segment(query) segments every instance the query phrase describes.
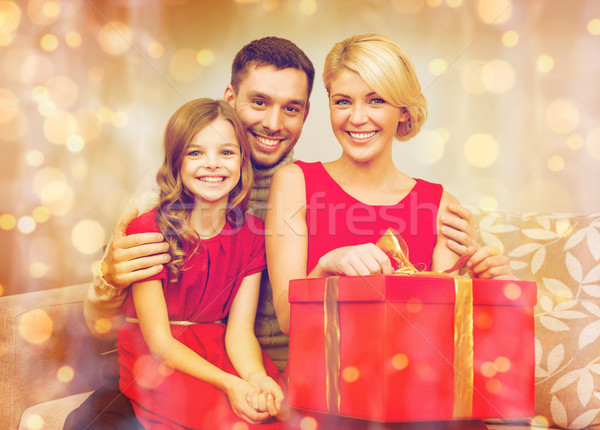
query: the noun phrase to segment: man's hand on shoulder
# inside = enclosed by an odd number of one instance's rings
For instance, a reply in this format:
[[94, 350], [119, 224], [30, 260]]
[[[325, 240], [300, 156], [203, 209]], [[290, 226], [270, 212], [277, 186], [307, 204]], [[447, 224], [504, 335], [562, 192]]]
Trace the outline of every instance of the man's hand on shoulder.
[[448, 204], [448, 213], [442, 215], [440, 220], [442, 221], [441, 232], [447, 239], [447, 247], [461, 256], [468, 255], [472, 255], [479, 249], [477, 233], [472, 219], [472, 215], [469, 209], [463, 207], [459, 204], [455, 203]]
[[121, 219], [113, 234], [101, 267], [104, 280], [110, 285], [119, 289], [125, 288], [134, 283], [159, 273], [164, 265], [170, 261], [169, 246], [163, 239], [162, 233], [140, 233], [127, 236], [126, 231], [129, 225], [138, 216], [138, 210], [134, 209], [124, 215]]

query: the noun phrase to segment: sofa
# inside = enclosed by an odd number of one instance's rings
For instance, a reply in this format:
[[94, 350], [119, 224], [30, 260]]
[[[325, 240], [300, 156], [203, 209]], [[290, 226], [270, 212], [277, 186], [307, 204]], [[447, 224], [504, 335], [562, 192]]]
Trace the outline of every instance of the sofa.
[[[491, 420], [486, 424], [492, 429], [562, 428], [573, 429], [600, 429], [600, 214], [583, 215], [542, 213], [518, 214], [471, 208], [479, 232], [480, 242], [500, 247], [509, 258], [517, 279], [537, 281], [538, 301], [535, 309], [536, 349], [535, 390], [535, 416], [511, 421]], [[0, 386], [0, 428], [8, 430], [61, 429], [67, 414], [82, 403], [92, 390], [100, 386], [114, 361], [109, 351], [114, 347], [91, 336], [83, 318], [83, 306], [88, 284], [76, 285], [0, 298], [0, 370], [3, 374]]]

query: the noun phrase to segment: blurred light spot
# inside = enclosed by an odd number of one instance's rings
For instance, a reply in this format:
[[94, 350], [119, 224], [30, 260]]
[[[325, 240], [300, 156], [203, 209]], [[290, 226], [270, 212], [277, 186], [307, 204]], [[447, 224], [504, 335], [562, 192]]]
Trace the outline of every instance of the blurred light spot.
[[474, 323], [477, 328], [481, 330], [487, 330], [492, 327], [493, 321], [492, 317], [489, 313], [485, 312], [486, 313], [479, 313], [475, 316]]
[[498, 356], [494, 362], [496, 368], [498, 372], [504, 373], [508, 371], [509, 370], [511, 366], [511, 362], [509, 358], [502, 356]]
[[50, 78], [54, 72], [54, 66], [51, 60], [45, 56], [37, 54], [34, 50], [20, 47], [17, 47], [3, 51], [3, 70], [6, 77], [16, 82], [25, 83], [33, 86]]
[[87, 74], [90, 81], [95, 82], [99, 82], [103, 79], [104, 75], [104, 71], [101, 67], [95, 66], [93, 66], [88, 69], [88, 73]]
[[587, 26], [587, 29], [590, 34], [596, 36], [600, 35], [600, 18], [595, 18], [591, 20], [590, 20]]
[[548, 55], [542, 55], [538, 57], [537, 62], [537, 68], [540, 72], [545, 73], [547, 73], [551, 71], [554, 67], [554, 59], [552, 56]]
[[496, 394], [500, 392], [502, 390], [502, 386], [501, 382], [497, 379], [489, 379], [486, 383], [485, 385], [488, 392], [492, 394]]
[[15, 117], [18, 112], [18, 108], [19, 102], [17, 97], [12, 91], [8, 89], [0, 88], [0, 123], [4, 123], [9, 121]]
[[112, 326], [111, 321], [105, 318], [100, 318], [95, 321], [94, 328], [97, 333], [101, 334], [105, 334], [109, 332], [111, 330]]
[[257, 3], [261, 0], [235, 0], [235, 2], [239, 4], [244, 4]]
[[49, 210], [45, 207], [36, 207], [32, 212], [32, 216], [34, 220], [38, 223], [43, 223], [49, 220], [50, 216], [50, 214]]
[[66, 365], [61, 367], [60, 367], [57, 372], [57, 378], [60, 382], [65, 383], [67, 383], [74, 379], [74, 371], [72, 367]]
[[397, 12], [403, 14], [415, 14], [421, 11], [425, 4], [424, 0], [391, 0], [392, 5]]
[[446, 0], [446, 4], [450, 7], [453, 8], [457, 8], [459, 7], [463, 4], [463, 0]]
[[304, 416], [300, 421], [300, 429], [303, 430], [317, 430], [318, 426], [318, 424], [315, 418], [308, 416]]
[[43, 309], [36, 309], [25, 312], [19, 320], [19, 331], [24, 340], [33, 344], [42, 344], [50, 338], [53, 330], [53, 322], [49, 315]]
[[548, 161], [548, 168], [553, 171], [557, 172], [563, 170], [565, 165], [565, 162], [563, 158], [559, 156], [552, 156]]
[[443, 4], [443, 0], [426, 0], [427, 7], [428, 6], [432, 8], [436, 8]]
[[406, 355], [402, 353], [398, 353], [393, 356], [392, 361], [392, 365], [395, 369], [399, 370], [403, 370], [407, 367], [409, 363], [409, 359]]
[[563, 220], [559, 220], [556, 222], [555, 229], [557, 233], [558, 234], [562, 237], [570, 236], [571, 235], [573, 231], [573, 227], [571, 223], [567, 220], [565, 219]]
[[494, 138], [488, 134], [478, 133], [470, 137], [465, 144], [464, 153], [468, 162], [474, 166], [483, 168], [489, 166], [495, 162], [497, 158], [497, 144]]
[[88, 169], [86, 164], [84, 161], [80, 161], [71, 165], [71, 176], [76, 180], [83, 180], [87, 177], [88, 173]]
[[48, 271], [48, 267], [44, 264], [40, 262], [34, 262], [29, 266], [29, 271], [30, 275], [34, 278], [39, 278], [45, 277]]
[[542, 415], [538, 415], [532, 418], [530, 423], [532, 427], [538, 427], [548, 429], [550, 424], [548, 419]]
[[117, 127], [121, 128], [127, 125], [128, 121], [128, 117], [127, 113], [120, 111], [118, 111], [113, 115], [112, 122], [115, 127]]
[[502, 24], [509, 20], [512, 14], [512, 0], [479, 0], [477, 11], [480, 18], [485, 24]]
[[59, 108], [64, 110], [69, 108], [76, 102], [78, 95], [78, 88], [74, 81], [69, 76], [55, 76], [47, 82], [46, 87], [48, 90], [48, 96], [55, 104]]
[[17, 223], [16, 217], [12, 214], [7, 213], [0, 215], [0, 228], [4, 230], [11, 230], [16, 227]]
[[360, 375], [359, 371], [356, 367], [352, 366], [346, 366], [342, 371], [342, 379], [347, 382], [350, 383], [354, 382], [359, 379]]
[[111, 21], [103, 26], [98, 33], [98, 41], [102, 50], [108, 54], [116, 56], [120, 55], [129, 49], [131, 44], [132, 36], [130, 28], [124, 23], [117, 21]]
[[51, 34], [47, 34], [43, 36], [42, 37], [40, 41], [40, 46], [44, 51], [51, 52], [57, 49], [58, 45], [58, 41], [57, 37]]
[[157, 59], [162, 57], [164, 54], [164, 46], [160, 43], [156, 41], [152, 41], [149, 45], [148, 44], [147, 51], [151, 58]]
[[438, 58], [439, 59], [434, 59], [429, 62], [429, 64], [428, 68], [430, 73], [434, 76], [438, 76], [442, 74], [447, 68], [448, 66], [446, 61]]
[[487, 361], [481, 365], [480, 370], [481, 374], [485, 377], [487, 378], [491, 378], [495, 376], [497, 372], [495, 364], [491, 362]]
[[300, 0], [299, 9], [300, 13], [304, 15], [314, 15], [317, 10], [317, 4], [315, 0]]
[[231, 430], [247, 430], [249, 429], [248, 425], [244, 422], [243, 421], [239, 421], [235, 423], [234, 423]]
[[28, 164], [33, 167], [37, 167], [43, 164], [45, 158], [43, 153], [41, 151], [37, 150], [29, 150], [25, 155], [25, 159], [27, 163]]
[[436, 129], [435, 132], [439, 137], [443, 143], [445, 143], [449, 140], [450, 136], [450, 133], [448, 129], [443, 127], [439, 127], [441, 128]]
[[136, 361], [133, 367], [133, 376], [138, 384], [143, 387], [149, 389], [154, 389], [161, 385], [165, 378], [158, 370], [159, 364], [156, 359], [149, 355], [141, 355]]
[[268, 12], [272, 12], [276, 10], [278, 6], [279, 1], [277, 0], [262, 0], [262, 5], [264, 9]]
[[41, 200], [43, 205], [47, 207], [52, 215], [62, 215], [72, 208], [73, 200], [73, 190], [68, 186], [64, 174], [58, 169], [51, 167], [46, 167], [35, 174], [33, 181], [33, 187], [35, 192]]
[[409, 150], [410, 154], [414, 159], [422, 164], [428, 165], [432, 165], [439, 161], [443, 156], [445, 147], [442, 139], [438, 133], [430, 130], [422, 130], [418, 137], [418, 142], [409, 146]]
[[85, 142], [89, 142], [95, 139], [101, 134], [102, 126], [99, 120], [97, 113], [88, 108], [83, 108], [74, 112], [74, 116], [76, 121], [77, 126], [76, 127], [77, 133]]
[[55, 18], [59, 15], [60, 9], [60, 5], [58, 2], [52, 1], [46, 1], [43, 5], [42, 11], [45, 16], [49, 18]]
[[10, 45], [12, 42], [14, 38], [14, 37], [13, 33], [4, 33], [0, 31], [0, 46], [1, 46], [5, 47]]
[[556, 100], [547, 107], [545, 115], [546, 122], [550, 130], [558, 134], [569, 134], [576, 128], [579, 122], [579, 111], [572, 103], [566, 100]]
[[423, 306], [423, 305], [420, 299], [416, 298], [412, 298], [408, 300], [407, 301], [405, 305], [408, 312], [413, 313], [417, 313], [421, 311]]
[[80, 136], [76, 135], [71, 135], [67, 140], [66, 145], [68, 149], [72, 152], [79, 152], [84, 148], [85, 144], [84, 140]]
[[575, 150], [580, 149], [583, 145], [584, 141], [582, 136], [578, 134], [571, 134], [567, 139], [567, 146], [571, 149]]
[[97, 116], [100, 122], [103, 123], [111, 123], [114, 115], [114, 112], [109, 108], [105, 106], [103, 106], [98, 109]]
[[42, 417], [40, 415], [36, 414], [28, 414], [25, 423], [26, 427], [27, 425], [27, 430], [40, 430], [44, 428], [44, 421]]
[[510, 283], [505, 286], [503, 291], [505, 296], [506, 297], [510, 300], [517, 300], [520, 296], [521, 298], [521, 289], [517, 284], [513, 283]]
[[0, 1], [0, 33], [9, 33], [15, 31], [18, 27], [20, 23], [21, 19], [21, 10], [18, 5], [14, 2], [10, 1]]
[[504, 93], [511, 89], [513, 87], [515, 80], [515, 72], [511, 65], [505, 61], [501, 60], [493, 60], [490, 62], [485, 64], [482, 69], [481, 79], [484, 86], [488, 91], [499, 94]]
[[600, 127], [596, 127], [595, 129], [591, 130], [588, 134], [586, 138], [586, 148], [592, 157], [597, 160], [600, 160]]
[[22, 216], [17, 222], [17, 227], [22, 233], [27, 234], [32, 233], [35, 229], [37, 224], [33, 218], [29, 216]]
[[32, 95], [33, 99], [37, 102], [40, 102], [45, 100], [49, 98], [49, 92], [47, 88], [43, 86], [39, 85], [35, 86], [32, 90]]
[[490, 196], [483, 196], [479, 201], [479, 207], [488, 210], [497, 210], [498, 208], [498, 203], [496, 199], [494, 197]]
[[9, 141], [18, 141], [22, 139], [25, 134], [27, 127], [27, 120], [23, 112], [17, 110], [12, 117], [6, 121], [0, 123], [0, 135], [2, 140]]
[[43, 100], [38, 103], [38, 109], [37, 109], [40, 114], [45, 117], [48, 117], [56, 113], [56, 106], [54, 102], [50, 100]]
[[213, 64], [215, 60], [215, 56], [213, 52], [207, 49], [201, 49], [197, 54], [196, 58], [198, 63], [203, 66], [207, 67]]
[[171, 375], [175, 372], [174, 366], [170, 363], [164, 362], [165, 363], [160, 363], [158, 369], [159, 372], [162, 376], [167, 377]]
[[97, 221], [91, 220], [83, 220], [76, 224], [72, 231], [71, 238], [73, 244], [78, 251], [85, 254], [92, 254], [102, 249], [105, 239], [105, 232], [101, 225]]
[[481, 94], [485, 92], [485, 88], [481, 79], [483, 62], [476, 60], [472, 60], [465, 64], [462, 68], [460, 74], [460, 80], [463, 87], [467, 91], [474, 94]]
[[502, 39], [503, 44], [507, 47], [513, 47], [517, 45], [519, 41], [519, 35], [516, 31], [510, 30], [503, 34]]
[[59, 111], [45, 118], [43, 129], [45, 137], [51, 142], [57, 144], [65, 144], [68, 138], [76, 132], [76, 120], [71, 113], [64, 111]]
[[[4, 288], [2, 284], [0, 282], [0, 296], [3, 296], [4, 294]], [[3, 346], [0, 346], [0, 356], [4, 354], [5, 351]]]
[[170, 61], [170, 71], [174, 78], [182, 82], [190, 82], [198, 78], [202, 70], [202, 68], [196, 58], [197, 52], [191, 49], [181, 49], [174, 53]]
[[75, 31], [69, 31], [65, 36], [65, 42], [67, 46], [74, 49], [80, 47], [82, 43], [82, 37], [80, 33]]

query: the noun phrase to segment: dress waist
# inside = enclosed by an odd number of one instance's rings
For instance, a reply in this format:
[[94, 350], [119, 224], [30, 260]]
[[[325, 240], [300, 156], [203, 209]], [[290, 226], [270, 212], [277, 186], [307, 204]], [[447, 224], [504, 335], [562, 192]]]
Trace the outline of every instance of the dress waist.
[[[219, 320], [207, 322], [185, 321], [169, 321], [170, 326], [171, 325], [188, 326], [199, 324], [225, 324], [225, 320], [223, 319], [219, 319]], [[126, 316], [125, 321], [131, 323], [138, 323], [139, 325], [139, 320], [136, 318], [131, 317], [127, 317]]]

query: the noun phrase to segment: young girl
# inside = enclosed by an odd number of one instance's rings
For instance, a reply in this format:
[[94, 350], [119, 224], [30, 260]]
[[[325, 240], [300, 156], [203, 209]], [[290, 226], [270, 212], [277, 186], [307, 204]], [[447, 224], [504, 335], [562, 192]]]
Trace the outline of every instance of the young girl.
[[262, 422], [279, 412], [283, 394], [275, 380], [279, 375], [277, 368], [261, 350], [254, 334], [254, 321], [259, 293], [260, 272], [265, 268], [263, 226], [259, 219], [245, 213], [252, 184], [252, 172], [249, 147], [244, 129], [233, 109], [226, 102], [200, 98], [185, 104], [169, 119], [164, 136], [164, 161], [157, 175], [160, 194], [158, 206], [137, 218], [129, 227], [128, 234], [143, 232], [162, 232], [170, 246], [172, 259], [162, 273], [134, 284], [123, 306], [126, 321], [118, 333], [121, 390], [132, 402], [137, 418], [147, 429], [164, 428], [192, 428], [196, 429], [229, 428], [242, 419], [252, 424]]
[[[330, 116], [333, 131], [342, 148], [340, 159], [326, 163], [295, 163], [277, 170], [273, 179], [266, 218], [266, 229], [274, 233], [266, 237], [268, 267], [277, 317], [283, 332], [289, 333], [288, 283], [291, 279], [337, 275], [364, 275], [393, 272], [390, 260], [375, 244], [390, 226], [400, 232], [408, 247], [411, 264], [427, 270], [443, 270], [451, 268], [459, 257], [446, 246], [446, 237], [439, 233], [440, 217], [448, 213], [448, 205], [458, 202], [441, 185], [410, 177], [395, 168], [392, 157], [393, 138], [406, 141], [418, 133], [427, 115], [427, 105], [411, 61], [401, 47], [385, 36], [370, 34], [354, 36], [336, 44], [326, 57], [323, 78], [329, 96]], [[485, 277], [512, 276], [506, 257], [490, 255], [491, 249], [484, 247], [470, 258], [470, 268], [475, 275]]]

